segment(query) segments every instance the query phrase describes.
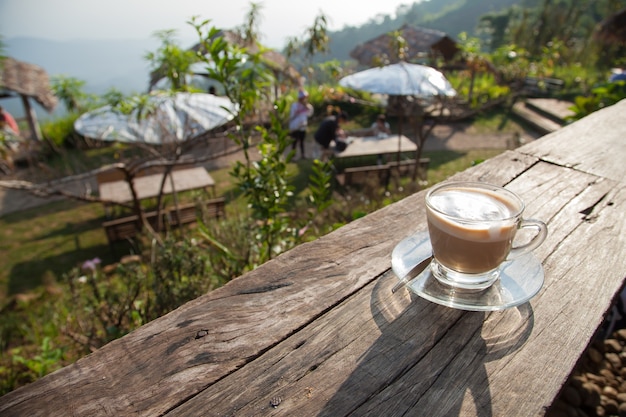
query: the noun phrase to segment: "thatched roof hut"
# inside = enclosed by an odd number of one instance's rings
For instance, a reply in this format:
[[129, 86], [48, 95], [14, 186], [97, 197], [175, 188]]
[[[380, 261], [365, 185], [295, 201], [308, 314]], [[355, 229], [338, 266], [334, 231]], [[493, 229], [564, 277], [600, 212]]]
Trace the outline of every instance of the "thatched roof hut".
[[595, 35], [599, 39], [607, 43], [611, 43], [621, 45], [626, 45], [626, 8], [625, 8], [610, 16], [599, 24], [599, 28]]
[[[404, 25], [399, 30], [400, 34], [406, 41], [408, 48], [408, 54], [404, 60], [411, 62], [418, 61], [424, 56], [431, 58], [440, 55], [447, 62], [453, 59], [459, 49], [456, 42], [445, 33], [440, 31], [429, 29], [416, 27], [408, 25]], [[362, 65], [369, 66], [376, 66], [382, 64], [389, 64], [398, 62], [400, 59], [392, 49], [393, 39], [391, 33], [385, 33], [364, 43], [359, 45], [350, 52], [350, 56], [356, 60]]]
[[41, 139], [41, 136], [35, 113], [30, 104], [29, 99], [33, 99], [49, 112], [52, 112], [56, 106], [58, 101], [51, 89], [48, 75], [44, 69], [36, 65], [19, 61], [9, 57], [5, 57], [0, 63], [0, 98], [20, 96], [24, 105], [26, 117], [28, 121], [31, 132], [36, 139]]

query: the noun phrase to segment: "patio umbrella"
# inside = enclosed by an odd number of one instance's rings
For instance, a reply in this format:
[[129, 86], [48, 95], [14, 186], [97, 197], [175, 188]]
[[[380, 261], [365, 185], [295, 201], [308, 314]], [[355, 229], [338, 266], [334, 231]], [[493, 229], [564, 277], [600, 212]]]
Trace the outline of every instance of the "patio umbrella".
[[349, 75], [340, 80], [339, 84], [347, 88], [374, 93], [401, 96], [413, 96], [421, 98], [428, 98], [436, 96], [455, 96], [456, 92], [449, 82], [442, 73], [431, 67], [403, 62], [372, 68]]
[[116, 141], [132, 143], [137, 142], [156, 145], [167, 143], [184, 141], [210, 130], [223, 125], [234, 118], [238, 106], [226, 98], [209, 94], [197, 93], [177, 93], [173, 94], [157, 93], [149, 97], [151, 111], [144, 118], [137, 118], [137, 109], [130, 114], [118, 112], [108, 106], [83, 114], [75, 121], [74, 126], [77, 132], [86, 137], [107, 141]]
[[[346, 76], [338, 82], [341, 86], [367, 92], [388, 95], [392, 98], [401, 100], [389, 100], [389, 109], [399, 113], [400, 118], [399, 125], [399, 137], [402, 133], [403, 117], [408, 109], [408, 98], [430, 99], [436, 97], [451, 97], [456, 96], [456, 92], [444, 75], [432, 67], [404, 62], [372, 68]], [[398, 140], [398, 163], [400, 158], [401, 146], [401, 141]], [[418, 149], [418, 156], [422, 150]]]

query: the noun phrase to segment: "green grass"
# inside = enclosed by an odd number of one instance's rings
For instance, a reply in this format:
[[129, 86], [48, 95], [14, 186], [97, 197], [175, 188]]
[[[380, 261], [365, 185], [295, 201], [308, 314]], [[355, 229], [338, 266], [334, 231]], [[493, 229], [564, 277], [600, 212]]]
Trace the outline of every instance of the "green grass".
[[471, 150], [466, 152], [444, 151], [440, 151], [424, 152], [424, 157], [430, 158], [430, 161], [427, 180], [428, 180], [428, 186], [438, 183], [445, 180], [456, 173], [463, 171], [485, 160], [495, 157], [505, 150], [493, 149], [495, 150]]
[[64, 273], [88, 259], [99, 257], [108, 262], [112, 261], [108, 245], [101, 224], [104, 214], [102, 206], [98, 204], [84, 204], [73, 201], [62, 201], [0, 217], [0, 251], [4, 254], [0, 263], [0, 298], [35, 289], [40, 286], [51, 284], [60, 279]]
[[[0, 305], [9, 296], [36, 289], [63, 280], [63, 275], [86, 260], [99, 257], [105, 265], [115, 262], [101, 225], [105, 218], [103, 207], [99, 204], [90, 204], [73, 201], [61, 201], [0, 217], [0, 301]], [[503, 150], [475, 150], [466, 152], [444, 151], [425, 152], [423, 157], [429, 157], [428, 186], [439, 182], [482, 161], [494, 157]], [[227, 198], [227, 211], [243, 212], [246, 203], [233, 181], [228, 167], [210, 172], [216, 183], [216, 194]], [[312, 164], [310, 160], [302, 160], [288, 165], [291, 181], [295, 188], [294, 197], [294, 207], [308, 192], [308, 180]], [[115, 157], [118, 149], [111, 147], [89, 151], [89, 158], [96, 161], [75, 162], [83, 168], [105, 163]], [[402, 190], [391, 190], [393, 199], [403, 198]], [[181, 200], [198, 197], [197, 192], [182, 196]], [[81, 158], [78, 153], [71, 156], [77, 161]], [[409, 184], [410, 178], [403, 178], [403, 184]], [[115, 251], [120, 256], [123, 248]]]

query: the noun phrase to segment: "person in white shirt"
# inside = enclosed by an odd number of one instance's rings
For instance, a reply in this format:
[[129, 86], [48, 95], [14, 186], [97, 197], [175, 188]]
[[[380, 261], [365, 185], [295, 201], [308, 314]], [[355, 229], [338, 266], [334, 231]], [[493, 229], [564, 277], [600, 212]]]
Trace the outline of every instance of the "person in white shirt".
[[391, 134], [390, 124], [387, 122], [384, 114], [378, 114], [376, 121], [372, 124], [371, 129], [373, 136], [386, 136]]
[[308, 101], [308, 93], [302, 89], [298, 93], [298, 101], [293, 103], [290, 110], [289, 127], [290, 135], [294, 140], [292, 148], [295, 152], [298, 144], [299, 144], [302, 159], [305, 159], [305, 151], [304, 142], [306, 135], [306, 131], [308, 123], [308, 118], [313, 115], [313, 107]]

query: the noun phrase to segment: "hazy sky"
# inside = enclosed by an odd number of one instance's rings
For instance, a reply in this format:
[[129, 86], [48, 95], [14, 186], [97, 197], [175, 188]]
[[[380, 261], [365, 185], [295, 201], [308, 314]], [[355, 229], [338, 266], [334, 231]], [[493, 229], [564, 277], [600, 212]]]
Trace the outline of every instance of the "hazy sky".
[[[44, 38], [56, 40], [97, 39], [147, 39], [153, 37], [155, 30], [176, 29], [180, 41], [197, 39], [191, 27], [186, 22], [194, 15], [211, 20], [214, 26], [227, 29], [236, 27], [243, 23], [250, 4], [250, 0], [0, 0], [0, 34], [5, 39], [20, 36]], [[402, 4], [412, 4], [413, 0], [257, 0], [262, 5], [261, 40], [265, 45], [276, 48], [283, 48], [288, 38], [301, 35], [313, 22], [321, 10], [329, 19], [329, 30], [338, 30], [347, 25], [360, 25], [379, 14], [395, 15], [396, 8]]]

